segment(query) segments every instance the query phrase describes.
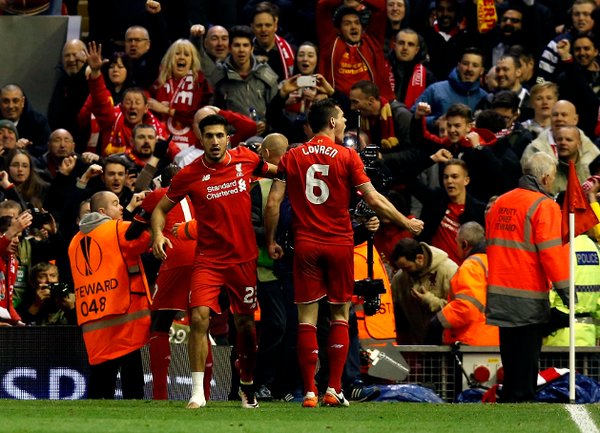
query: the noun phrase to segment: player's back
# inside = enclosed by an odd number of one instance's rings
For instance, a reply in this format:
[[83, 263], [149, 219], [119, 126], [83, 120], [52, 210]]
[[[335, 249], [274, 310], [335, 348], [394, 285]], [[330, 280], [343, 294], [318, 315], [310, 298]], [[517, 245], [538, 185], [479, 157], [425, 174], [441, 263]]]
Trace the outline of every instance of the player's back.
[[317, 136], [310, 141], [287, 152], [281, 160], [280, 169], [285, 173], [286, 185], [294, 216], [293, 226], [296, 240], [309, 240], [322, 243], [353, 244], [353, 233], [348, 209], [352, 192], [356, 187], [370, 181], [365, 174], [362, 162], [356, 153], [352, 150], [336, 144], [326, 137]]

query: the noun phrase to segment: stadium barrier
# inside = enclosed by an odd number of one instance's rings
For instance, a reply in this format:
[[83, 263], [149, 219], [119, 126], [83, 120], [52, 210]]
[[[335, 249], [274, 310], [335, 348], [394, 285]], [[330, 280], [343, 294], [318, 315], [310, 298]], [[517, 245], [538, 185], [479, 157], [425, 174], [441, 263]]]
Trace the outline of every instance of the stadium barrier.
[[[78, 327], [60, 327], [38, 327], [0, 328], [0, 339], [2, 346], [0, 353], [0, 399], [86, 399], [89, 367], [81, 333]], [[501, 365], [498, 347], [478, 347], [460, 346], [458, 353], [446, 346], [397, 346], [410, 368], [409, 375], [400, 383], [413, 383], [430, 387], [445, 401], [452, 402], [459, 393], [470, 385], [468, 379], [489, 379], [480, 383], [486, 386], [493, 385]], [[191, 392], [191, 383], [186, 344], [184, 339], [174, 335], [173, 341], [180, 342], [171, 344], [172, 354], [169, 375], [169, 398], [173, 400], [187, 400]], [[231, 365], [231, 346], [213, 346], [214, 366], [211, 400], [227, 400], [231, 387], [232, 378]], [[600, 381], [600, 348], [596, 347], [576, 348], [576, 368], [579, 373]], [[540, 369], [551, 367], [568, 368], [568, 348], [544, 347], [541, 356]], [[148, 350], [146, 346], [142, 350], [145, 378], [145, 398], [150, 399], [152, 394], [152, 378], [150, 373]]]

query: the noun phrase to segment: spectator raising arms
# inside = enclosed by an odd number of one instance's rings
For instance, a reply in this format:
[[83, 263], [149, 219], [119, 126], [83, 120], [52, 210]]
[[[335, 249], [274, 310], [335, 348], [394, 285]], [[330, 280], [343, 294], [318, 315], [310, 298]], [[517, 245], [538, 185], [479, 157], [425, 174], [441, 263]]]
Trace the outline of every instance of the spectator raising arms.
[[108, 61], [102, 59], [101, 46], [91, 42], [88, 47], [88, 61], [91, 71], [88, 81], [93, 108], [92, 112], [96, 116], [102, 137], [101, 154], [106, 155], [123, 152], [131, 146], [131, 133], [134, 126], [142, 123], [154, 126], [159, 137], [165, 138], [164, 126], [148, 109], [147, 95], [141, 88], [130, 88], [125, 91], [122, 103], [115, 106], [101, 74], [102, 65]]

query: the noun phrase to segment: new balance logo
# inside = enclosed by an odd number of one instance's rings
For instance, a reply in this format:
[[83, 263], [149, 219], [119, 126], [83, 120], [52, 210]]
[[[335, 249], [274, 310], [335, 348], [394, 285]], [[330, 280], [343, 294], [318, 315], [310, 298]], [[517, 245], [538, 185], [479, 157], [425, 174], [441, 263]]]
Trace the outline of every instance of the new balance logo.
[[206, 181], [210, 180], [210, 174], [205, 174], [204, 176], [203, 174], [202, 181]]

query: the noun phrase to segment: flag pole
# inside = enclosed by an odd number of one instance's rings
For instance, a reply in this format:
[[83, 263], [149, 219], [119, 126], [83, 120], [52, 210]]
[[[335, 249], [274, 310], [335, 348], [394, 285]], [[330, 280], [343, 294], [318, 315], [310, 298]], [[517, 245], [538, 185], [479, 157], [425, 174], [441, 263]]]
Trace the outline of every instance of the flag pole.
[[575, 381], [575, 296], [575, 249], [574, 245], [575, 223], [575, 216], [574, 212], [569, 212], [569, 307], [569, 373], [569, 395], [570, 403], [574, 404], [576, 402]]

